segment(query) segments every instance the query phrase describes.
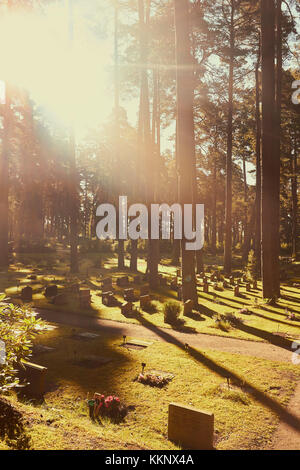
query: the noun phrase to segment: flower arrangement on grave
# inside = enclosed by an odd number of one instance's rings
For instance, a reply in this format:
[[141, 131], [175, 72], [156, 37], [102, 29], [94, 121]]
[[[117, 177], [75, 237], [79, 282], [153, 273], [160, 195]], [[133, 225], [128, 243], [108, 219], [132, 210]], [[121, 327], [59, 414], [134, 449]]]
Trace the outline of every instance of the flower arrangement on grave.
[[138, 376], [137, 381], [145, 385], [148, 385], [153, 387], [157, 387], [161, 388], [168, 384], [171, 380], [171, 377], [169, 377], [157, 374], [151, 373], [140, 373]]
[[106, 417], [110, 418], [113, 422], [119, 422], [124, 419], [128, 411], [127, 407], [121, 404], [119, 397], [111, 395], [106, 397], [95, 392], [93, 400], [88, 400], [88, 404], [90, 411], [90, 417], [93, 419], [99, 419], [99, 417]]

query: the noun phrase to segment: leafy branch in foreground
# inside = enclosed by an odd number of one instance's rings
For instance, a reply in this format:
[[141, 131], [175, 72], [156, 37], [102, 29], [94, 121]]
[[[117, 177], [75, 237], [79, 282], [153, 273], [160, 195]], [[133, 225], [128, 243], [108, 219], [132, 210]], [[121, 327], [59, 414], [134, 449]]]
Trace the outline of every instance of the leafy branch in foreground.
[[45, 322], [37, 318], [37, 314], [28, 305], [20, 306], [12, 304], [6, 302], [5, 294], [0, 295], [0, 342], [2, 351], [0, 365], [0, 393], [5, 392], [12, 388], [20, 386], [19, 380], [17, 374], [16, 366], [21, 360], [26, 360], [31, 356], [33, 343], [34, 338], [39, 334], [50, 327]]

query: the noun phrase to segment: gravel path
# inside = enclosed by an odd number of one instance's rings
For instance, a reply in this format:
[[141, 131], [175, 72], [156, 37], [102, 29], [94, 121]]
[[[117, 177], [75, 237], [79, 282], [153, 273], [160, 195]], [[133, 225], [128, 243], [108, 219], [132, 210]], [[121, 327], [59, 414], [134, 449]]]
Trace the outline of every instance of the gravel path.
[[37, 309], [40, 316], [47, 321], [69, 325], [92, 330], [101, 330], [107, 334], [119, 336], [125, 335], [137, 339], [144, 339], [168, 342], [175, 344], [181, 343], [186, 344], [198, 349], [212, 349], [237, 354], [256, 357], [268, 360], [291, 363], [292, 351], [268, 343], [251, 341], [197, 333], [185, 333], [166, 328], [160, 328], [151, 324], [143, 325], [130, 324], [84, 316], [79, 314], [74, 314]]
[[[273, 450], [300, 450], [300, 428], [298, 431], [293, 427], [289, 426], [289, 423], [283, 422], [281, 421], [275, 433], [272, 446]], [[296, 389], [294, 395], [290, 401], [288, 406], [287, 411], [295, 416], [300, 420], [300, 385], [299, 383]]]

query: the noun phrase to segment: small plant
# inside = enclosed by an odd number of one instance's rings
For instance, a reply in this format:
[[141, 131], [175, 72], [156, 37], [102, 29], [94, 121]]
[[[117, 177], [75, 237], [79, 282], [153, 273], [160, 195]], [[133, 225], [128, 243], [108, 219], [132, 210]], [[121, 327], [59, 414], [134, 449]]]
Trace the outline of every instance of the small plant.
[[220, 330], [228, 332], [230, 330], [231, 326], [229, 322], [223, 315], [218, 315], [215, 319], [214, 329], [215, 328], [220, 329]]
[[143, 304], [143, 310], [148, 313], [156, 313], [157, 311], [157, 307], [155, 303], [152, 301], [150, 300]]
[[242, 318], [236, 317], [234, 313], [227, 313], [224, 317], [225, 321], [229, 322], [233, 326], [244, 323], [243, 322]]
[[165, 323], [172, 324], [176, 323], [178, 322], [181, 311], [181, 307], [179, 303], [172, 301], [167, 301], [163, 306], [164, 319]]

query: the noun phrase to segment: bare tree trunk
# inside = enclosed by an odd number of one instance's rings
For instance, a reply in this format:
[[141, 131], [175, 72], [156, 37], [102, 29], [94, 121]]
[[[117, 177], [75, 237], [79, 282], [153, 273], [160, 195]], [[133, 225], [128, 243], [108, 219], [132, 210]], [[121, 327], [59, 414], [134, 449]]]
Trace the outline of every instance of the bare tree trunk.
[[262, 250], [262, 267], [263, 289], [263, 297], [273, 299], [277, 294], [277, 288], [275, 287], [274, 264], [274, 237], [278, 228], [278, 221], [275, 220], [274, 206], [274, 202], [276, 198], [276, 186], [274, 183], [274, 154], [275, 150], [274, 139], [274, 134], [276, 129], [275, 114], [275, 4], [274, 0], [263, 0], [261, 4], [262, 53], [262, 195], [261, 228]]
[[[119, 14], [119, 0], [115, 0], [115, 6], [114, 29], [114, 51], [115, 69], [114, 86], [115, 126], [115, 167], [113, 170], [117, 175], [117, 171], [120, 154], [120, 94], [119, 71], [119, 61], [118, 44]], [[124, 251], [124, 240], [118, 238], [118, 268], [122, 270], [125, 266]], [[120, 222], [119, 217], [119, 211], [117, 211], [117, 228], [119, 229]], [[118, 188], [117, 184], [115, 187]]]
[[224, 263], [224, 268], [225, 274], [229, 275], [231, 273], [232, 265], [232, 154], [233, 132], [233, 127], [232, 123], [233, 117], [233, 90], [234, 68], [234, 54], [235, 40], [234, 21], [235, 7], [234, 0], [231, 0], [231, 9], [230, 32], [230, 52], [229, 75], [228, 107], [227, 139], [226, 173], [226, 189], [225, 222], [225, 240]]
[[[174, 0], [175, 12], [176, 46], [176, 58], [177, 106], [178, 152], [179, 180], [179, 199], [183, 208], [185, 204], [193, 204], [194, 157], [195, 151], [194, 123], [193, 104], [193, 81], [191, 49], [189, 34], [189, 4], [188, 0]], [[186, 249], [186, 240], [183, 232], [183, 238], [181, 243], [182, 265], [182, 301], [190, 299], [198, 304], [196, 285], [195, 268], [195, 256], [193, 251]]]
[[6, 85], [5, 95], [5, 99], [3, 127], [3, 131], [2, 148], [0, 166], [0, 268], [8, 268], [9, 264], [8, 239], [8, 212], [9, 208], [8, 204], [9, 184], [9, 168], [8, 164], [9, 158], [9, 145], [10, 123], [10, 95], [8, 87]]
[[256, 129], [256, 146], [255, 150], [256, 154], [256, 189], [255, 212], [255, 240], [254, 247], [258, 273], [259, 273], [261, 277], [261, 126], [260, 103], [260, 91], [259, 76], [259, 72], [261, 57], [261, 52], [260, 37], [258, 38], [259, 43], [258, 54], [255, 71], [256, 95], [255, 113]]
[[292, 155], [292, 257], [297, 260], [299, 255], [298, 252], [298, 199], [297, 174], [298, 170], [297, 159], [297, 138], [295, 134], [293, 157]]

